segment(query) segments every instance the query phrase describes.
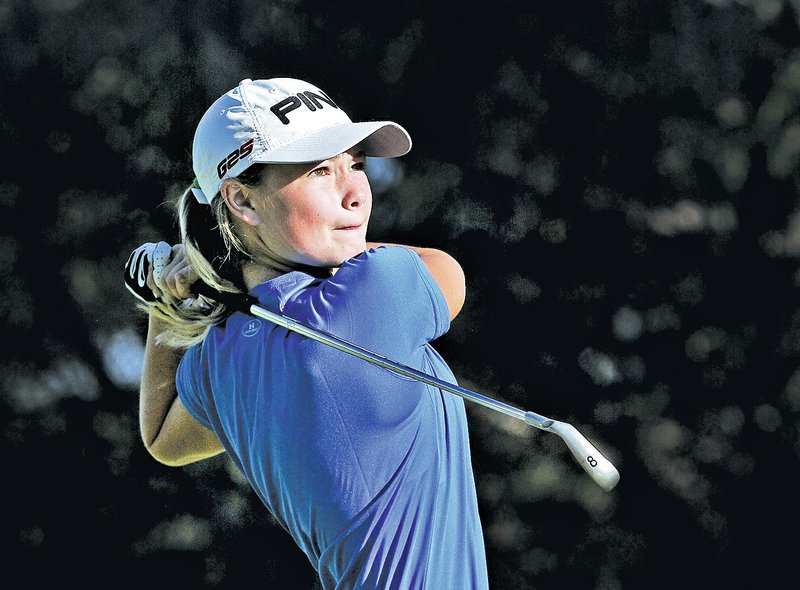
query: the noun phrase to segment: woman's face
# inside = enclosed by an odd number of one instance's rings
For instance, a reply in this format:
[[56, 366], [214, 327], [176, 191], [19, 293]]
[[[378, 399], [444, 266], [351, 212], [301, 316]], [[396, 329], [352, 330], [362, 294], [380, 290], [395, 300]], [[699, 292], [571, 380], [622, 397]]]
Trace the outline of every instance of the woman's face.
[[364, 251], [366, 244], [366, 233], [372, 205], [372, 194], [365, 171], [365, 157], [357, 152], [350, 151], [316, 164], [293, 164], [269, 166], [261, 184], [257, 189], [264, 198], [254, 199], [253, 206], [259, 217], [259, 222], [255, 227], [261, 242], [267, 249], [266, 255], [280, 263], [299, 264], [317, 267], [338, 267], [344, 261]]

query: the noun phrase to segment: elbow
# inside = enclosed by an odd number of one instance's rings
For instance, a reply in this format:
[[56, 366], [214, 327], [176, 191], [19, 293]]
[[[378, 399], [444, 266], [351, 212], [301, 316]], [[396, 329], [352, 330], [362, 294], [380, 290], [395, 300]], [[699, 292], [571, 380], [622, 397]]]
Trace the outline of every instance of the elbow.
[[172, 467], [179, 467], [185, 464], [164, 453], [157, 446], [144, 444], [145, 448], [150, 456], [160, 464]]
[[183, 407], [177, 398], [163, 420], [150, 420], [145, 412], [142, 416], [140, 431], [143, 443], [148, 453], [158, 462], [168, 466], [178, 467], [193, 463], [223, 452], [223, 448], [214, 432], [196, 422]]
[[196, 461], [198, 459], [183, 457], [172, 456], [168, 454], [165, 454], [156, 450], [151, 447], [146, 447], [149, 454], [160, 464], [171, 467], [181, 467]]
[[199, 435], [192, 438], [170, 436], [160, 433], [150, 442], [143, 437], [144, 445], [147, 451], [157, 462], [170, 467], [180, 467], [206, 459], [224, 452], [224, 449], [212, 432], [203, 430]]
[[150, 456], [163, 465], [173, 467], [181, 467], [193, 462], [195, 459], [188, 457], [184, 454], [180, 453], [166, 445], [157, 437], [151, 441], [143, 439], [144, 446]]

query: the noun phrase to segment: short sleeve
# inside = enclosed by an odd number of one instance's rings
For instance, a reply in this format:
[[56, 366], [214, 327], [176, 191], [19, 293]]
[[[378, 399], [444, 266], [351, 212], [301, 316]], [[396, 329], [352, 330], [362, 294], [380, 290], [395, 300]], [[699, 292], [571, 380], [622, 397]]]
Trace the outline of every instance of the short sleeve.
[[352, 337], [365, 346], [374, 345], [388, 352], [393, 349], [404, 352], [421, 347], [446, 333], [450, 325], [449, 311], [443, 294], [418, 254], [412, 250], [401, 246], [383, 246], [367, 251], [345, 262], [334, 276], [322, 282], [318, 289], [310, 290], [294, 302], [307, 312], [312, 309], [312, 320], [344, 338]]

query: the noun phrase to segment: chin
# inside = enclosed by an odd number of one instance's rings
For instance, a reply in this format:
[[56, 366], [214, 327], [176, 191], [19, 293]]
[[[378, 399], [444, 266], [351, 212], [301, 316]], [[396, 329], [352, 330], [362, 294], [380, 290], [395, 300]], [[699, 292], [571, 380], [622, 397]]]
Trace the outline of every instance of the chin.
[[333, 267], [337, 267], [339, 266], [348, 260], [364, 252], [365, 248], [362, 249], [354, 250], [351, 252], [338, 258], [336, 262], [330, 265]]
[[344, 261], [354, 257], [360, 254], [366, 250], [366, 240], [362, 239], [353, 245], [343, 248], [340, 263]]
[[326, 249], [325, 253], [319, 252], [320, 256], [312, 263], [316, 266], [321, 266], [331, 268], [339, 267], [344, 262], [360, 254], [366, 250], [366, 239], [362, 239], [349, 241], [345, 243], [340, 242]]
[[315, 260], [311, 266], [328, 269], [335, 269], [341, 266], [345, 262], [351, 258], [360, 254], [363, 250], [355, 251], [349, 254], [342, 254], [338, 256]]

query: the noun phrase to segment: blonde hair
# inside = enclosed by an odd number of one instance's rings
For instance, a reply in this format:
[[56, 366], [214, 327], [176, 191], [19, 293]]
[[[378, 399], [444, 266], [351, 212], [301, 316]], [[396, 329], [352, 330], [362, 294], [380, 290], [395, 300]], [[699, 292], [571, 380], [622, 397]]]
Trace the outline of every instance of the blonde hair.
[[[225, 293], [243, 294], [247, 292], [242, 275], [242, 267], [251, 257], [236, 232], [231, 214], [222, 198], [213, 198], [209, 206], [198, 203], [189, 186], [176, 201], [176, 215], [186, 259], [201, 281], [213, 289]], [[231, 312], [226, 305], [200, 295], [197, 301], [160, 301], [140, 306], [166, 324], [166, 330], [157, 336], [157, 342], [176, 348], [187, 348], [202, 341], [211, 327], [224, 321]], [[264, 168], [254, 166], [236, 180], [246, 186], [258, 183]]]

